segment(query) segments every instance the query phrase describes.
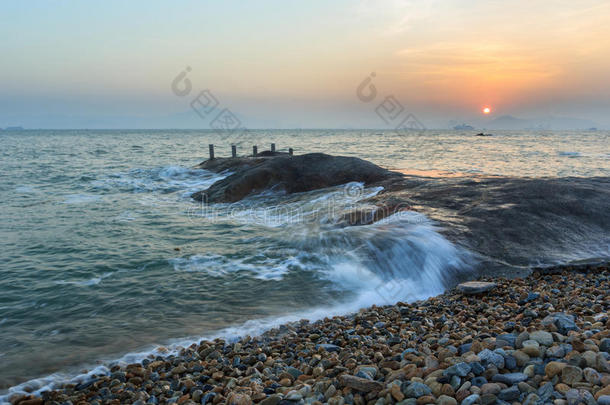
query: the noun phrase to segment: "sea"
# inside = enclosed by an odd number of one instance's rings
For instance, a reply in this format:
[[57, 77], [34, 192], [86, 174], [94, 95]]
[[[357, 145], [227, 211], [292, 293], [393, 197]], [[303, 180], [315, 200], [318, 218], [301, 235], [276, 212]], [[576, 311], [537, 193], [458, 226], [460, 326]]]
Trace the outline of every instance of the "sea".
[[[352, 313], [364, 307], [419, 300], [441, 293], [459, 281], [483, 275], [519, 275], [531, 267], [610, 259], [610, 131], [498, 131], [484, 138], [469, 131], [299, 130], [253, 130], [241, 135], [205, 130], [31, 130], [0, 132], [0, 404], [13, 392], [38, 393], [68, 381], [79, 382], [107, 372], [113, 363], [138, 361], [150, 355], [166, 355], [201, 339], [251, 337], [284, 323], [305, 318], [312, 320]], [[233, 204], [202, 205], [189, 197], [232, 173], [213, 173], [194, 167], [208, 157], [208, 144], [214, 144], [216, 157], [230, 157], [233, 143], [239, 155], [270, 149], [272, 142], [281, 153], [292, 147], [295, 155], [318, 152], [361, 158], [413, 178], [412, 188], [405, 191], [414, 208], [370, 225], [344, 227], [336, 219], [384, 190], [358, 182], [289, 196], [272, 189]]]

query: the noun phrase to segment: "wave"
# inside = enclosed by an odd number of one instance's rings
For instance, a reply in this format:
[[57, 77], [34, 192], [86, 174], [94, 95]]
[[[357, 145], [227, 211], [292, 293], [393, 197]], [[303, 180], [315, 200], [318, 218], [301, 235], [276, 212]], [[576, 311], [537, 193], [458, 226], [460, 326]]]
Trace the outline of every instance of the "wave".
[[111, 174], [102, 179], [90, 182], [90, 187], [93, 191], [116, 192], [148, 193], [157, 192], [165, 194], [179, 192], [181, 196], [188, 197], [192, 192], [209, 187], [213, 183], [225, 177], [228, 173], [222, 174], [218, 174], [202, 169], [194, 169], [181, 166], [170, 165], [152, 168], [138, 168], [123, 172], [119, 172]]
[[311, 226], [322, 226], [336, 223], [345, 214], [357, 207], [364, 208], [368, 206], [360, 201], [374, 196], [383, 190], [383, 187], [377, 187], [365, 188], [363, 183], [351, 182], [342, 186], [291, 195], [280, 193], [266, 192], [251, 196], [238, 202], [229, 204], [191, 204], [189, 212], [192, 221], [202, 220], [208, 222], [234, 223], [272, 228], [290, 228], [291, 232], [304, 233], [311, 232]]
[[[10, 388], [6, 396], [0, 396], [0, 401], [7, 401], [9, 396], [18, 393], [38, 395], [45, 391], [59, 388], [66, 383], [79, 384], [94, 380], [96, 376], [108, 375], [113, 364], [128, 364], [152, 357], [176, 355], [185, 347], [205, 339], [223, 338], [232, 341], [247, 335], [256, 336], [280, 325], [304, 319], [315, 321], [329, 316], [344, 315], [372, 305], [390, 304], [399, 301], [413, 301], [441, 293], [451, 282], [456, 273], [462, 271], [473, 259], [467, 251], [456, 246], [439, 233], [437, 226], [423, 215], [411, 212], [398, 214], [382, 222], [367, 226], [348, 228], [334, 228], [329, 223], [320, 234], [319, 229], [299, 234], [288, 232], [292, 237], [291, 241], [299, 254], [275, 261], [264, 255], [253, 262], [245, 259], [233, 260], [222, 255], [207, 254], [169, 260], [176, 271], [227, 272], [249, 271], [261, 278], [279, 280], [287, 271], [309, 271], [320, 270], [317, 276], [332, 284], [334, 288], [349, 293], [348, 299], [327, 305], [274, 317], [249, 320], [241, 324], [197, 336], [170, 341], [167, 345], [150, 347], [142, 351], [129, 353], [114, 361], [107, 361], [85, 373], [55, 373], [46, 377], [31, 380]], [[102, 277], [79, 282], [68, 281], [77, 285], [87, 285], [99, 283]], [[310, 265], [314, 256], [316, 265]], [[311, 195], [316, 200], [321, 196]]]
[[[280, 282], [291, 272], [312, 272], [334, 290], [343, 292], [340, 300], [324, 305], [275, 317], [256, 319], [215, 331], [205, 331], [201, 335], [171, 341], [165, 346], [150, 347], [95, 367], [87, 373], [57, 373], [12, 387], [0, 403], [14, 393], [39, 393], [59, 387], [65, 382], [82, 383], [108, 373], [112, 364], [137, 362], [151, 356], [166, 356], [179, 353], [182, 348], [205, 339], [220, 337], [231, 340], [247, 335], [258, 335], [279, 325], [302, 319], [313, 321], [331, 316], [352, 313], [369, 306], [424, 299], [438, 294], [488, 261], [507, 267], [548, 263], [597, 254], [609, 256], [608, 232], [609, 224], [607, 179], [515, 179], [496, 178], [477, 181], [470, 179], [421, 180], [408, 191], [410, 198], [417, 203], [420, 212], [403, 211], [371, 225], [340, 228], [337, 219], [353, 208], [366, 206], [366, 199], [379, 194], [381, 188], [367, 189], [357, 183], [325, 190], [292, 195], [265, 194], [251, 197], [237, 204], [219, 204], [210, 211], [192, 213], [194, 220], [218, 221], [268, 229], [285, 250], [274, 255], [275, 243], [248, 258], [206, 253], [168, 259], [175, 272], [202, 272], [215, 276], [236, 272], [246, 272], [256, 278]], [[172, 190], [170, 183], [201, 188], [219, 178], [208, 172], [168, 166], [162, 168], [133, 171], [117, 175], [118, 187], [143, 183], [151, 190]], [[75, 283], [100, 283], [95, 278]]]
[[77, 281], [71, 280], [61, 280], [55, 281], [55, 284], [62, 285], [86, 286], [92, 286], [100, 284], [102, 281], [104, 279], [111, 276], [115, 272], [107, 272], [100, 276], [91, 278], [86, 280]]
[[357, 292], [357, 297], [348, 306], [340, 305], [344, 311], [349, 312], [373, 305], [392, 304], [399, 301], [411, 302], [439, 294], [455, 282], [456, 276], [474, 264], [475, 258], [470, 252], [455, 245], [442, 235], [436, 225], [422, 214], [407, 211], [396, 214], [383, 221], [368, 226], [344, 228], [335, 232], [339, 234], [318, 239], [333, 252], [328, 255], [328, 261], [332, 265], [325, 275], [332, 282], [342, 286], [345, 290]]
[[307, 266], [305, 253], [298, 253], [294, 256], [276, 258], [270, 257], [264, 254], [259, 254], [253, 257], [245, 258], [230, 258], [226, 256], [212, 254], [200, 255], [194, 255], [187, 258], [173, 258], [168, 261], [174, 267], [175, 271], [184, 272], [203, 272], [215, 276], [220, 276], [231, 273], [244, 272], [248, 272], [256, 278], [263, 280], [282, 280], [283, 276], [290, 271], [299, 271], [304, 270]]

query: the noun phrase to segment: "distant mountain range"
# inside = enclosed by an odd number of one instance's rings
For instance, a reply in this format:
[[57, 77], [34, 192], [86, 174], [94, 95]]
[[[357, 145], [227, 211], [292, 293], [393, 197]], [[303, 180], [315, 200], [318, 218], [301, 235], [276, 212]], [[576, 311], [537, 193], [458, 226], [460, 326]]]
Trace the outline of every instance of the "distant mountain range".
[[597, 128], [598, 124], [591, 120], [565, 117], [552, 117], [529, 119], [518, 118], [510, 115], [503, 115], [492, 120], [486, 123], [482, 123], [480, 127], [487, 129], [504, 129], [511, 130], [530, 129], [567, 130], [572, 129], [576, 130], [591, 129]]

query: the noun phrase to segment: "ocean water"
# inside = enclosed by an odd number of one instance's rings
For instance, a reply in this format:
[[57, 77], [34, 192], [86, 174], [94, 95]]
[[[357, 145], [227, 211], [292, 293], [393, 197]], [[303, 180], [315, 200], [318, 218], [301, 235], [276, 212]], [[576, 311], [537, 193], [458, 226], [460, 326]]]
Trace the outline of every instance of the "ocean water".
[[[244, 137], [203, 131], [141, 131], [36, 131], [0, 132], [0, 293], [0, 392], [39, 391], [84, 373], [103, 373], [109, 361], [134, 361], [163, 346], [170, 348], [206, 337], [255, 334], [286, 321], [348, 313], [370, 305], [422, 299], [442, 292], [460, 278], [467, 278], [484, 263], [492, 263], [500, 271], [578, 260], [610, 257], [609, 220], [610, 132], [498, 132], [492, 137], [475, 137], [471, 133], [432, 131], [400, 134], [366, 130], [332, 130], [252, 131]], [[227, 175], [192, 168], [207, 157], [208, 143], [216, 144], [216, 156], [229, 156], [231, 143], [236, 143], [240, 154], [250, 153], [255, 143], [262, 152], [273, 141], [280, 151], [292, 146], [296, 154], [316, 152], [354, 156], [415, 176], [418, 180], [411, 193], [421, 207], [372, 225], [347, 228], [336, 226], [336, 217], [382, 190], [354, 184], [290, 196], [270, 191], [233, 205], [200, 206], [188, 196]]]

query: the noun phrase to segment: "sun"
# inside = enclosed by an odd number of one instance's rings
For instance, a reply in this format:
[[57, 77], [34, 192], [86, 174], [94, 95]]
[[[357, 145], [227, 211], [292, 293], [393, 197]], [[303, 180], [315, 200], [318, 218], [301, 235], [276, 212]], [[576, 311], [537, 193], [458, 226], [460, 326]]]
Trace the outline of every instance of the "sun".
[[491, 113], [491, 108], [489, 107], [484, 107], [482, 111], [485, 115], [486, 113], [486, 115]]

